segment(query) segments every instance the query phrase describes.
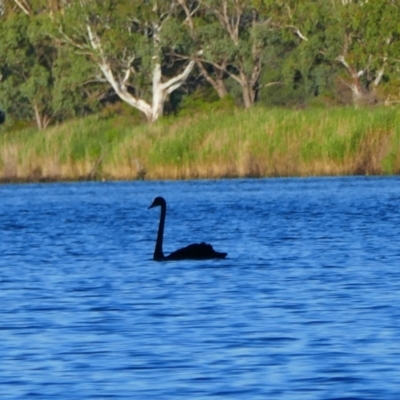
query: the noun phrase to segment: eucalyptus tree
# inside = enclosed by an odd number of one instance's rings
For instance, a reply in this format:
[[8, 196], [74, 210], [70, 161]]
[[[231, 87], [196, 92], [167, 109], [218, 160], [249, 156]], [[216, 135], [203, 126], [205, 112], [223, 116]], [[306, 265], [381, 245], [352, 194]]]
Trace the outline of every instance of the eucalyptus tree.
[[331, 49], [325, 49], [332, 59], [341, 66], [343, 73], [339, 75], [341, 80], [351, 91], [354, 105], [358, 105], [367, 102], [375, 101], [375, 93], [378, 86], [382, 81], [383, 77], [389, 73], [394, 60], [399, 38], [400, 30], [398, 22], [400, 18], [400, 6], [397, 1], [389, 0], [360, 1], [354, 0], [344, 1], [332, 1], [331, 26], [327, 30], [327, 37], [331, 43]]
[[287, 102], [303, 102], [322, 94], [331, 96], [335, 74], [335, 70], [339, 68], [326, 55], [326, 47], [330, 48], [331, 44], [326, 42], [326, 30], [330, 28], [331, 2], [320, 0], [307, 1], [301, 0], [253, 0], [263, 15], [273, 16], [275, 26], [279, 28], [282, 38], [279, 50], [279, 58], [275, 74], [281, 77], [282, 86], [278, 90], [277, 97], [286, 96]]
[[[202, 58], [196, 56], [195, 60], [201, 74], [217, 93], [220, 99], [228, 95], [228, 89], [226, 85], [226, 79], [228, 78], [229, 52], [217, 50], [222, 48], [226, 48], [229, 44], [226, 40], [225, 33], [221, 26], [214, 19], [212, 13], [208, 12], [204, 4], [198, 1], [184, 0], [178, 0], [185, 13], [186, 19], [185, 24], [193, 41], [203, 56]], [[210, 51], [208, 44], [212, 44], [214, 49]]]
[[0, 18], [0, 96], [3, 105], [12, 120], [35, 120], [38, 129], [45, 129], [50, 123], [87, 112], [90, 107], [89, 99], [93, 96], [89, 89], [83, 85], [83, 79], [91, 75], [90, 66], [77, 62], [72, 54], [55, 42], [50, 34], [53, 21], [53, 15], [58, 9], [59, 4], [57, 0], [2, 0], [3, 12]]
[[256, 100], [259, 88], [259, 80], [263, 65], [263, 58], [267, 35], [269, 30], [274, 29], [269, 18], [261, 19], [258, 11], [249, 0], [200, 0], [201, 4], [212, 18], [200, 34], [204, 42], [204, 62], [213, 66], [216, 71], [224, 72], [240, 85], [242, 95], [244, 108], [250, 108]]
[[399, 58], [399, 41], [400, 27], [398, 23], [400, 16], [400, 6], [396, 0], [332, 0], [328, 1], [320, 0], [309, 2], [301, 0], [287, 0], [278, 2], [281, 8], [281, 14], [286, 21], [286, 25], [296, 36], [302, 40], [302, 50], [310, 60], [312, 54], [330, 64], [336, 71], [336, 78], [351, 91], [353, 105], [358, 105], [376, 100], [376, 88], [382, 83], [383, 79], [388, 80]]
[[0, 31], [0, 65], [1, 71], [0, 96], [8, 113], [18, 119], [28, 119], [35, 117], [37, 125], [40, 129], [46, 127], [51, 119], [52, 111], [49, 106], [51, 73], [51, 66], [55, 57], [54, 49], [48, 39], [40, 31], [40, 26], [44, 20], [35, 19], [34, 24], [30, 17], [14, 7], [14, 2], [9, 1], [4, 3], [6, 7], [6, 11], [1, 18]]
[[59, 33], [61, 38], [97, 65], [103, 77], [111, 86], [120, 99], [142, 112], [150, 123], [155, 121], [163, 114], [164, 106], [169, 94], [184, 84], [195, 64], [194, 60], [186, 60], [190, 50], [190, 39], [181, 25], [179, 4], [175, 1], [139, 0], [133, 2], [129, 0], [83, 0], [78, 2], [71, 1], [59, 15]]
[[[276, 44], [284, 39], [275, 14], [276, 7], [274, 2], [264, 2], [248, 0], [199, 0], [195, 2], [188, 0], [179, 0], [185, 12], [190, 34], [196, 44], [203, 52], [203, 56], [196, 59], [201, 72], [216, 91], [221, 98], [227, 94], [226, 80], [228, 76], [240, 86], [243, 104], [245, 108], [251, 107], [257, 99], [261, 87], [260, 78], [264, 70], [269, 68], [272, 55]], [[282, 82], [266, 82], [266, 86], [276, 84]]]

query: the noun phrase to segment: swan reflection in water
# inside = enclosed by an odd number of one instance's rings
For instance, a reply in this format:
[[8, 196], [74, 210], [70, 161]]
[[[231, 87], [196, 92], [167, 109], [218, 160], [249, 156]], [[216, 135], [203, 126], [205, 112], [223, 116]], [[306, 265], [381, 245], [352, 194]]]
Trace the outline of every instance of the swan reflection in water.
[[213, 249], [212, 245], [203, 242], [199, 243], [191, 244], [183, 248], [177, 250], [166, 256], [164, 256], [163, 249], [163, 239], [166, 211], [166, 200], [162, 197], [156, 197], [148, 209], [160, 206], [161, 208], [161, 212], [158, 231], [156, 244], [153, 257], [153, 260], [157, 261], [172, 260], [187, 260], [191, 259], [195, 260], [214, 259], [224, 259], [228, 254], [224, 252], [218, 252]]

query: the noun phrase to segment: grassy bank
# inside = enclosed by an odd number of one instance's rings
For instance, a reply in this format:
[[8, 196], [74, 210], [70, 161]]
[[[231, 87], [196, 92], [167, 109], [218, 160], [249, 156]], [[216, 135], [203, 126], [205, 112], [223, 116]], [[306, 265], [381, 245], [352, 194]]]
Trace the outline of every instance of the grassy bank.
[[94, 116], [75, 121], [40, 132], [32, 129], [15, 132], [0, 132], [0, 180], [5, 181], [75, 180], [82, 179], [173, 179], [237, 177], [378, 174], [400, 173], [400, 109], [388, 108], [353, 109], [349, 108], [291, 110], [256, 108], [249, 110], [217, 110], [190, 116], [167, 118], [152, 125], [134, 124], [131, 117], [124, 115], [114, 117]]

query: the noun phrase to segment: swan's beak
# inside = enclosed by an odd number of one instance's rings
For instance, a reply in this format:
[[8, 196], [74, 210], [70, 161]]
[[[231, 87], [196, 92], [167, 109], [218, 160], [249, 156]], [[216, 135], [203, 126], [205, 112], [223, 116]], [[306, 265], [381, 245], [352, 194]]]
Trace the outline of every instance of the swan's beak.
[[148, 208], [148, 209], [159, 206], [163, 206], [164, 203], [165, 205], [165, 201], [164, 199], [160, 197], [156, 197], [153, 201], [151, 205]]

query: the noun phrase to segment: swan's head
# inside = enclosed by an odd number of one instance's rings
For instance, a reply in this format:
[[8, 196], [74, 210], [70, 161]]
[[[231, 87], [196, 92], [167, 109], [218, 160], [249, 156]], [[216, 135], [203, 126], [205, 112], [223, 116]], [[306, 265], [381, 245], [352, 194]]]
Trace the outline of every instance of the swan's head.
[[153, 201], [153, 202], [149, 207], [149, 209], [152, 208], [159, 206], [165, 206], [166, 204], [166, 202], [164, 198], [162, 197], [156, 197]]

